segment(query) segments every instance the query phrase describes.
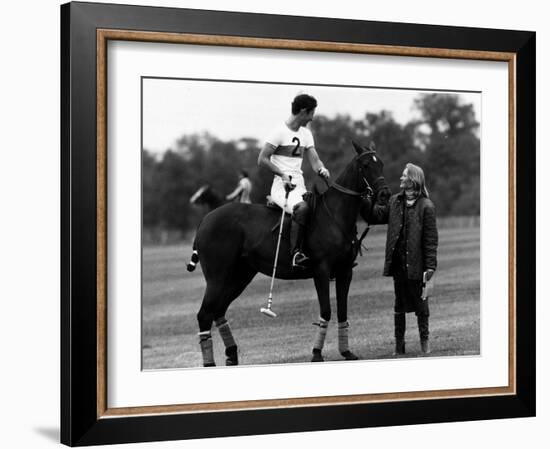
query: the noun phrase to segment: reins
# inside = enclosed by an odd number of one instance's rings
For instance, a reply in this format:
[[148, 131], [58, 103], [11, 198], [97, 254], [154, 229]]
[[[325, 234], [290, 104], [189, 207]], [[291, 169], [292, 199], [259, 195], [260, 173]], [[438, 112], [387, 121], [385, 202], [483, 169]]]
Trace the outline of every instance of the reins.
[[333, 188], [343, 193], [353, 196], [358, 196], [364, 199], [367, 199], [373, 195], [373, 191], [369, 184], [367, 180], [363, 177], [366, 187], [365, 191], [359, 192], [349, 189], [334, 182], [329, 181], [328, 179], [324, 179], [327, 184], [328, 188]]
[[[364, 175], [361, 166], [359, 170], [364, 183], [365, 183], [365, 190], [362, 192], [355, 191], [347, 188], [325, 178], [323, 178], [329, 189], [333, 188], [343, 193], [353, 196], [358, 196], [364, 199], [371, 199], [374, 195], [374, 191]], [[371, 155], [377, 153], [374, 151], [369, 151], [360, 155], [357, 159], [358, 160], [367, 155]], [[374, 181], [376, 188], [380, 181], [385, 179], [381, 176]]]

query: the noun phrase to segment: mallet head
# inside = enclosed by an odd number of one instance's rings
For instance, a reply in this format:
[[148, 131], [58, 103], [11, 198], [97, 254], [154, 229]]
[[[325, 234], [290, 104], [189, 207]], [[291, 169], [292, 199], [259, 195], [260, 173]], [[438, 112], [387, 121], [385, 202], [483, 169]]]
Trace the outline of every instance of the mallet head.
[[269, 308], [261, 308], [260, 311], [265, 315], [269, 317], [274, 318], [277, 316], [275, 312], [274, 312]]

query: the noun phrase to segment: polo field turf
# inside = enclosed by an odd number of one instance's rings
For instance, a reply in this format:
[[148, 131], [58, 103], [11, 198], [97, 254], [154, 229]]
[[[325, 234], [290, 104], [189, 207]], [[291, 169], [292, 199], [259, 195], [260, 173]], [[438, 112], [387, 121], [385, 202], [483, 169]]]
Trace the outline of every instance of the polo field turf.
[[[202, 367], [202, 362], [198, 340], [198, 326], [196, 318], [206, 285], [199, 265], [193, 273], [187, 272], [186, 265], [191, 254], [191, 243], [168, 246], [145, 246], [143, 251], [142, 328], [142, 369], [164, 369]], [[430, 300], [430, 331], [431, 355], [421, 355], [415, 313], [407, 313], [406, 355], [401, 357], [436, 357], [478, 355], [480, 351], [480, 240], [479, 227], [439, 229], [438, 269], [435, 276], [433, 296]], [[239, 298], [233, 302], [226, 315], [239, 348], [239, 363], [246, 365], [309, 362], [316, 328], [312, 323], [318, 321], [319, 309], [313, 280], [284, 281], [276, 279], [273, 296], [273, 310], [278, 314], [277, 318], [270, 318], [260, 313], [260, 308], [265, 307], [270, 285], [270, 277], [258, 274]], [[394, 346], [393, 329], [393, 280], [382, 276], [384, 259], [385, 225], [372, 228], [365, 241], [368, 251], [363, 251], [363, 257], [358, 257], [349, 293], [348, 314], [350, 325], [350, 348], [363, 360], [392, 358]], [[337, 348], [337, 336], [335, 286], [331, 282], [331, 306], [333, 312], [323, 353], [327, 362], [342, 360]], [[217, 366], [225, 365], [224, 346], [214, 325], [212, 331]]]

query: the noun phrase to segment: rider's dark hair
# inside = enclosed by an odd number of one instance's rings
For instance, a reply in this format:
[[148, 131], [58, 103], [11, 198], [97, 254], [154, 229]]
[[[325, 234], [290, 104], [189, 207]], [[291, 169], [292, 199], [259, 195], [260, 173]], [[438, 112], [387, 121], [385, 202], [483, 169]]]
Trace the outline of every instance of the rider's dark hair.
[[247, 178], [249, 177], [248, 173], [245, 169], [241, 169], [240, 172], [243, 177]]
[[302, 94], [295, 97], [293, 101], [291, 110], [293, 115], [297, 115], [302, 109], [306, 109], [308, 113], [312, 110], [317, 107], [317, 100], [312, 96], [306, 94]]

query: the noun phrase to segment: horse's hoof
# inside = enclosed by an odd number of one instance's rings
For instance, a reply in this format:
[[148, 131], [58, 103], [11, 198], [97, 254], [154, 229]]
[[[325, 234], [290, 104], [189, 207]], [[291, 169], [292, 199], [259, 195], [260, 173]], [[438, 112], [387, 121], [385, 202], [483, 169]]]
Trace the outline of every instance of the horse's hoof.
[[214, 363], [206, 363], [202, 365], [205, 367], [214, 367], [217, 365]]
[[354, 360], [359, 360], [359, 357], [355, 355], [355, 354], [348, 350], [349, 351], [342, 352], [341, 355], [347, 360], [353, 361]]
[[226, 366], [236, 366], [239, 364], [238, 361], [238, 357], [237, 346], [232, 346], [227, 348], [226, 347], [225, 353], [227, 357], [226, 360]]
[[311, 361], [312, 362], [324, 362], [324, 359], [320, 350], [313, 350], [313, 355]]

